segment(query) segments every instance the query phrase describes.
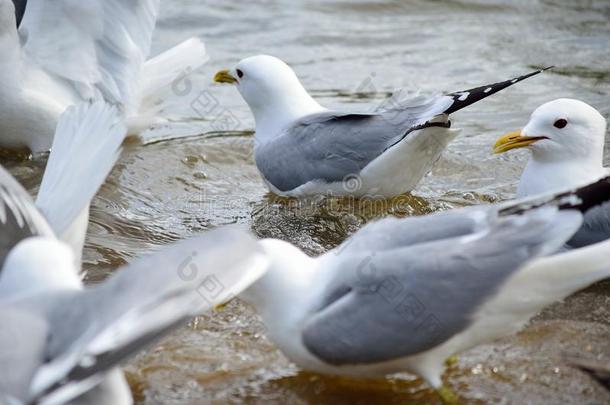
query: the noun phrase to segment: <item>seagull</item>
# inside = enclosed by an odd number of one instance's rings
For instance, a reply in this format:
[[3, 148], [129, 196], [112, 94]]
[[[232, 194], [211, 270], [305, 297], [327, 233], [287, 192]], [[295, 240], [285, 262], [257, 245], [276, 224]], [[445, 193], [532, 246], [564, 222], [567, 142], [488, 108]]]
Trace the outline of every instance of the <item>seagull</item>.
[[[542, 105], [534, 111], [528, 123], [521, 131], [511, 132], [498, 139], [494, 147], [494, 152], [498, 154], [519, 148], [528, 148], [531, 152], [531, 156], [522, 174], [517, 191], [517, 198], [552, 192], [571, 187], [578, 187], [595, 181], [609, 174], [609, 170], [603, 166], [604, 147], [607, 125], [605, 118], [593, 107], [581, 101], [572, 99], [558, 99]], [[610, 237], [610, 211], [599, 207], [587, 214], [582, 228], [567, 244], [572, 247], [580, 247], [599, 242]]]
[[[268, 262], [255, 238], [238, 229], [226, 228], [216, 230], [166, 248], [157, 253], [139, 259], [119, 270], [103, 283], [88, 287], [82, 286], [70, 247], [53, 237], [29, 237], [18, 242], [5, 258], [0, 283], [0, 402], [14, 404], [78, 402], [89, 404], [133, 404], [129, 388], [118, 365], [195, 316], [231, 299], [263, 274]], [[34, 204], [28, 204], [25, 209], [35, 212]], [[2, 229], [2, 235], [7, 236], [9, 229]]]
[[[262, 276], [268, 261], [256, 240], [247, 233], [232, 227], [216, 230], [166, 248], [159, 253], [138, 259], [118, 271], [106, 281], [96, 286], [83, 287], [80, 274], [80, 264], [72, 247], [58, 239], [53, 228], [25, 190], [7, 171], [0, 167], [0, 340], [0, 403], [63, 403], [76, 399], [81, 403], [132, 404], [132, 398], [128, 386], [118, 364], [194, 316], [226, 302]], [[58, 223], [67, 218], [63, 210], [52, 217]]]
[[321, 106], [308, 94], [291, 68], [277, 57], [260, 55], [244, 59], [231, 69], [219, 71], [215, 76], [215, 82], [234, 84], [252, 111], [256, 122], [254, 155], [257, 166], [266, 184], [271, 191], [281, 196], [296, 197], [325, 194], [360, 197], [391, 197], [411, 191], [439, 158], [442, 152], [459, 131], [451, 129], [450, 114], [543, 71], [544, 69], [510, 80], [455, 93], [430, 97], [419, 96], [408, 100], [390, 100], [374, 113], [367, 114], [332, 111]]
[[59, 115], [69, 106], [93, 99], [102, 99], [113, 104], [121, 104], [128, 121], [129, 135], [136, 135], [150, 127], [166, 121], [162, 116], [160, 103], [171, 84], [186, 73], [193, 71], [207, 61], [205, 46], [201, 40], [192, 38], [147, 62], [159, 6], [159, 0], [99, 0], [85, 1], [59, 0], [51, 2], [44, 0], [17, 0], [17, 11], [12, 0], [0, 0], [0, 51], [2, 58], [0, 65], [0, 147], [15, 149], [27, 148], [35, 154], [49, 151]]
[[266, 274], [239, 296], [257, 310], [266, 326], [268, 336], [286, 356], [303, 369], [319, 373], [363, 377], [382, 376], [407, 371], [421, 376], [446, 402], [454, 402], [456, 397], [441, 379], [447, 359], [468, 349], [517, 331], [544, 307], [610, 275], [610, 241], [558, 255], [548, 256], [564, 244], [581, 225], [583, 213], [610, 199], [610, 176], [594, 184], [575, 191], [500, 205], [472, 207], [419, 217], [387, 218], [367, 225], [335, 249], [317, 258], [311, 258], [295, 246], [282, 241], [270, 239], [261, 242], [270, 262]]

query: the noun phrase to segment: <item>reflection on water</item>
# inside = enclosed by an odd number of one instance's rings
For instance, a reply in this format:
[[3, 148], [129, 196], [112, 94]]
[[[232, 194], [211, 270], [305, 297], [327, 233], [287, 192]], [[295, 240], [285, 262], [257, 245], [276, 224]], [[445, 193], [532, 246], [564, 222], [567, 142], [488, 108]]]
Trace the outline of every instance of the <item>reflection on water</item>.
[[[154, 47], [157, 52], [193, 34], [205, 38], [212, 59], [201, 72], [190, 78], [194, 87], [178, 96], [172, 107], [197, 118], [177, 131], [165, 129], [150, 136], [151, 141], [170, 136], [203, 134], [207, 136], [140, 145], [128, 143], [120, 160], [94, 202], [84, 257], [88, 282], [97, 282], [134, 257], [169, 242], [221, 225], [237, 223], [250, 227], [259, 236], [289, 240], [314, 255], [331, 249], [370, 220], [388, 215], [419, 215], [444, 209], [510, 199], [527, 153], [523, 152], [492, 157], [491, 146], [498, 135], [523, 126], [533, 108], [550, 99], [567, 96], [583, 99], [608, 114], [610, 106], [610, 3], [604, 0], [572, 1], [547, 0], [489, 1], [464, 0], [414, 1], [250, 1], [165, 0]], [[512, 77], [534, 66], [556, 64], [557, 68], [455, 115], [454, 124], [464, 130], [413, 194], [386, 201], [321, 198], [303, 202], [275, 197], [266, 191], [252, 161], [252, 116], [233, 88], [208, 84], [214, 71], [255, 53], [272, 53], [290, 62], [314, 96], [327, 106], [367, 112], [398, 87], [427, 92], [456, 90]], [[378, 404], [420, 402], [437, 403], [437, 398], [420, 380], [404, 374], [389, 380], [360, 381], [324, 377], [300, 373], [265, 337], [263, 325], [250, 309], [236, 301], [219, 313], [204, 315], [137, 358], [126, 367], [139, 404], [217, 403]], [[587, 377], [563, 363], [564, 354], [610, 357], [610, 283], [603, 283], [545, 311], [522, 334], [467, 352], [445, 378], [469, 402], [540, 402], [609, 403], [610, 397]], [[2, 162], [35, 194], [46, 160], [1, 155]]]

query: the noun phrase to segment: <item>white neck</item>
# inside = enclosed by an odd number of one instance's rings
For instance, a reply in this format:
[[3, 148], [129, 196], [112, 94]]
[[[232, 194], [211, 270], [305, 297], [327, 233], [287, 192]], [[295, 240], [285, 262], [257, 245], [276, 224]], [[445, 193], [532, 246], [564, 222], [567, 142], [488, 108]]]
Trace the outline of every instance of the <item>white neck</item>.
[[526, 197], [544, 193], [556, 192], [571, 188], [582, 186], [595, 181], [607, 174], [607, 170], [603, 166], [601, 160], [596, 160], [578, 159], [558, 161], [541, 161], [532, 157], [525, 168], [520, 181], [517, 193], [518, 198]]
[[260, 241], [270, 261], [267, 273], [240, 295], [241, 298], [256, 309], [266, 321], [272, 321], [279, 320], [285, 312], [294, 314], [293, 307], [301, 304], [300, 299], [309, 295], [301, 293], [310, 289], [315, 277], [317, 268], [315, 259], [311, 258], [294, 246], [282, 241], [269, 239]]

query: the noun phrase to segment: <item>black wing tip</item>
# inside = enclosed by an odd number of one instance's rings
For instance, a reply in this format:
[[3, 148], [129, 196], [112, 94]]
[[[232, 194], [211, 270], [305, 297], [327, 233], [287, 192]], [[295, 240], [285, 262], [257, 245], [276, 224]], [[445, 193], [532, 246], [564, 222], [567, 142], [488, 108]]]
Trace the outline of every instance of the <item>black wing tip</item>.
[[607, 176], [597, 181], [576, 189], [548, 196], [531, 199], [527, 201], [514, 204], [499, 211], [501, 216], [511, 215], [518, 215], [534, 209], [540, 208], [544, 206], [555, 206], [560, 210], [577, 210], [584, 214], [590, 210], [605, 203], [610, 201], [610, 176]]
[[551, 65], [505, 81], [469, 89], [448, 94], [448, 96], [453, 98], [453, 104], [443, 113], [447, 114], [451, 114], [490, 96], [515, 84], [556, 67]]

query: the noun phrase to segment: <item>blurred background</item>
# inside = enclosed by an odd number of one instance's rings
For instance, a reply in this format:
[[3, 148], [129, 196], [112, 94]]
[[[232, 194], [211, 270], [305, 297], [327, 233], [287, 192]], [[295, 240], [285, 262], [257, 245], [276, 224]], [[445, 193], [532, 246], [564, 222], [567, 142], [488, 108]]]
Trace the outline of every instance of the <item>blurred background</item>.
[[[369, 220], [387, 215], [415, 215], [461, 206], [511, 199], [527, 154], [526, 150], [495, 157], [490, 150], [497, 136], [524, 126], [531, 112], [540, 104], [561, 97], [578, 98], [598, 108], [606, 118], [610, 112], [610, 2], [606, 0], [501, 0], [309, 1], [163, 0], [153, 48], [153, 55], [193, 35], [205, 39], [210, 59], [201, 71], [189, 73], [175, 85], [172, 109], [194, 118], [181, 128], [150, 133], [149, 145], [128, 144], [118, 165], [94, 202], [85, 255], [88, 282], [97, 282], [133, 257], [158, 246], [224, 224], [241, 223], [262, 237], [275, 237], [292, 242], [314, 255], [333, 247]], [[412, 193], [383, 203], [331, 199], [309, 203], [280, 199], [267, 193], [252, 160], [254, 121], [234, 87], [211, 84], [215, 71], [230, 67], [243, 58], [262, 53], [278, 56], [292, 66], [309, 92], [325, 106], [356, 111], [370, 111], [397, 89], [426, 93], [455, 91], [507, 79], [544, 66], [555, 65], [553, 70], [522, 83], [454, 115], [454, 127], [464, 129], [433, 170]], [[125, 367], [139, 404], [219, 403], [370, 404], [438, 402], [436, 395], [417, 379], [405, 374], [389, 380], [365, 381], [327, 378], [300, 372], [268, 343], [258, 317], [242, 303], [234, 302], [222, 312], [203, 316]], [[466, 352], [447, 374], [449, 384], [469, 403], [553, 402], [610, 403], [610, 395], [563, 360], [565, 355], [610, 359], [610, 282], [599, 284], [544, 312], [519, 335]], [[34, 193], [46, 161], [42, 160], [24, 162], [14, 157], [3, 157], [3, 162]]]

